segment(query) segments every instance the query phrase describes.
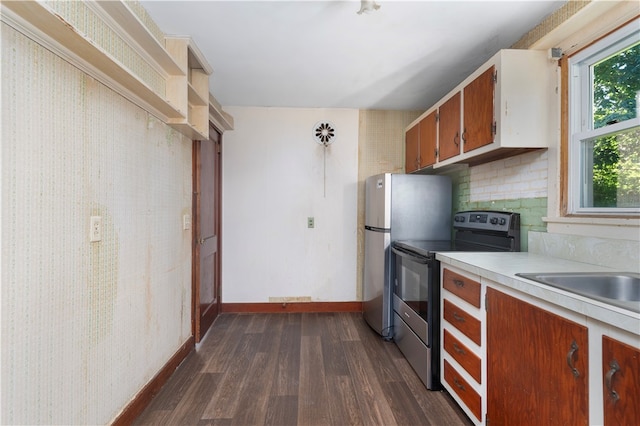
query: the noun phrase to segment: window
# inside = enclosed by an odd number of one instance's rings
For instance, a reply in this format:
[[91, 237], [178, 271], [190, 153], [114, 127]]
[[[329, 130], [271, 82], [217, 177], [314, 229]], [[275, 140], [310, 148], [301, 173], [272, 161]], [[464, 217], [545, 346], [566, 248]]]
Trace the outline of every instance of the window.
[[640, 214], [640, 31], [636, 20], [578, 53], [569, 59], [570, 84], [569, 89], [570, 127], [569, 144], [569, 214], [598, 214], [619, 215]]

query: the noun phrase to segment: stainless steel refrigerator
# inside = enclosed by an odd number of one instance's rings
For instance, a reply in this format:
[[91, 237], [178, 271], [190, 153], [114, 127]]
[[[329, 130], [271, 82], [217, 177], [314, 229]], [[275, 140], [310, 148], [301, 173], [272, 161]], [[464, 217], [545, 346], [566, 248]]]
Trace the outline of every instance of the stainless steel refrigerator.
[[446, 176], [399, 174], [386, 173], [372, 176], [365, 180], [365, 231], [363, 310], [363, 315], [368, 324], [383, 337], [392, 339], [392, 275], [391, 242], [398, 240], [451, 240], [452, 188], [450, 178]]

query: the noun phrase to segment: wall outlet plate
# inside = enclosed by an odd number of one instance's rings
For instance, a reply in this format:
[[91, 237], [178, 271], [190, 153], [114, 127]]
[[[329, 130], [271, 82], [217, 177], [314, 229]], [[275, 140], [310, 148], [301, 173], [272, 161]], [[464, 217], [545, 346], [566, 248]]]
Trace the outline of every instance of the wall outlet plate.
[[102, 237], [102, 223], [101, 216], [90, 216], [90, 242], [96, 242], [101, 241]]
[[314, 217], [308, 217], [307, 220], [307, 224], [308, 228], [314, 228]]

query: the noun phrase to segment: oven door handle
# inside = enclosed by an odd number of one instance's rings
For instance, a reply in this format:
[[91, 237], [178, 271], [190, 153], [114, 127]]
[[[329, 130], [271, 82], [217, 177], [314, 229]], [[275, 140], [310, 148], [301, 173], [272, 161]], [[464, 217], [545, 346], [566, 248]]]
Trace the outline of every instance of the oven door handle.
[[432, 261], [428, 258], [413, 252], [408, 251], [397, 247], [392, 247], [392, 252], [397, 255], [407, 259], [414, 262], [422, 264], [427, 264]]

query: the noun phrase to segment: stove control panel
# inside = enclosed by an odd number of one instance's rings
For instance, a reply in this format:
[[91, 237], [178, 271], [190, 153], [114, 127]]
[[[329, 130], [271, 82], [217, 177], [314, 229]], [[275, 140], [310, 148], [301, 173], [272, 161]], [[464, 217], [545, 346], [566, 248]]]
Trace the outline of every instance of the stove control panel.
[[519, 213], [495, 211], [463, 211], [455, 214], [453, 223], [454, 229], [485, 230], [494, 231], [507, 233], [511, 230], [519, 228]]

